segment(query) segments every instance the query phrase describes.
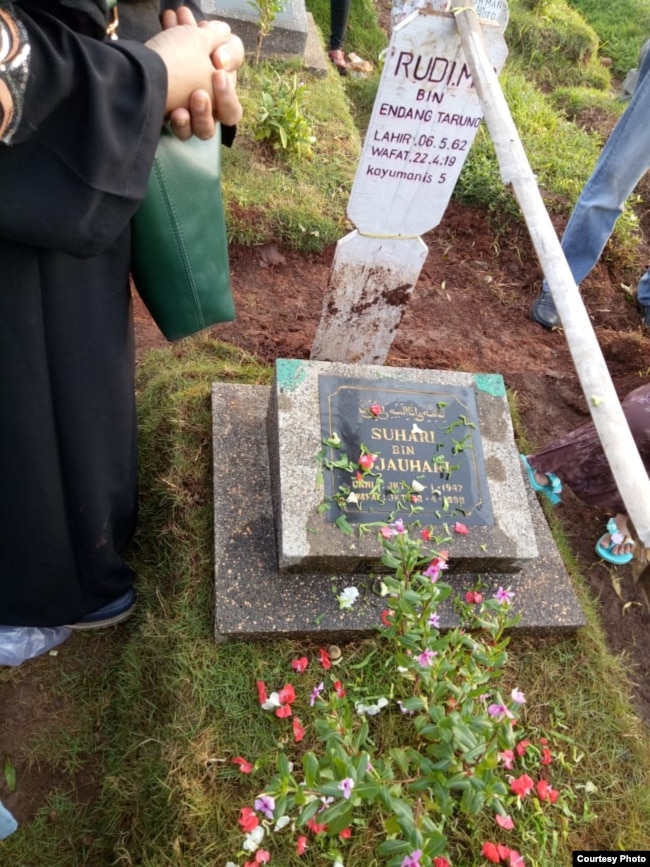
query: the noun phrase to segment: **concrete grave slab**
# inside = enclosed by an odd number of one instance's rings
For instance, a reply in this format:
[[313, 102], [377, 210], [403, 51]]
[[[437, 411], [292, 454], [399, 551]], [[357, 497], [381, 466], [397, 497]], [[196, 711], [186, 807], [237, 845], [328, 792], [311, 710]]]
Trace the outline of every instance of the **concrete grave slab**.
[[[215, 639], [220, 640], [274, 636], [297, 637], [314, 634], [324, 641], [373, 633], [385, 604], [377, 593], [377, 580], [366, 572], [316, 571], [293, 572], [279, 570], [271, 478], [276, 471], [269, 459], [267, 418], [273, 390], [267, 387], [214, 383], [212, 393], [213, 419], [215, 535]], [[509, 486], [530, 518], [524, 545], [533, 556], [522, 558], [522, 569], [514, 574], [493, 570], [479, 573], [486, 595], [501, 586], [515, 590], [514, 609], [521, 617], [516, 633], [546, 637], [568, 636], [584, 624], [584, 618], [538, 501], [525, 484], [508, 424], [503, 430], [504, 442], [487, 458], [488, 472], [502, 472], [505, 496]], [[474, 588], [478, 579], [476, 571], [445, 573], [445, 578], [459, 593]], [[336, 597], [347, 585], [359, 588], [361, 597], [352, 610], [340, 610]], [[458, 624], [450, 602], [440, 608], [442, 629]], [[451, 374], [462, 378], [470, 374]]]

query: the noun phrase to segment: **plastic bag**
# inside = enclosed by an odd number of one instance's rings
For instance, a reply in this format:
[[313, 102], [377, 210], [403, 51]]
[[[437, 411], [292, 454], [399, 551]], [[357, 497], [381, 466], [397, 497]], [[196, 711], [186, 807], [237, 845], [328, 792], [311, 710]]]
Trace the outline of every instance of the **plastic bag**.
[[26, 660], [43, 654], [64, 641], [72, 634], [72, 630], [65, 626], [53, 627], [34, 627], [0, 626], [0, 665], [17, 666]]

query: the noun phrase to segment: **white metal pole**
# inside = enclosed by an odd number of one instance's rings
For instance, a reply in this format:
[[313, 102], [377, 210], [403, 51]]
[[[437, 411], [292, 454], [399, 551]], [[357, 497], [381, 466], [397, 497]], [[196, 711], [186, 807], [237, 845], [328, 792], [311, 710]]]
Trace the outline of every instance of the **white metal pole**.
[[561, 321], [572, 358], [598, 434], [626, 509], [644, 546], [650, 548], [650, 481], [626, 420], [590, 320], [550, 219], [495, 72], [486, 53], [478, 17], [470, 0], [452, 0], [451, 8], [456, 20], [464, 53], [480, 100], [485, 120], [495, 147], [503, 183], [511, 185], [520, 206]]

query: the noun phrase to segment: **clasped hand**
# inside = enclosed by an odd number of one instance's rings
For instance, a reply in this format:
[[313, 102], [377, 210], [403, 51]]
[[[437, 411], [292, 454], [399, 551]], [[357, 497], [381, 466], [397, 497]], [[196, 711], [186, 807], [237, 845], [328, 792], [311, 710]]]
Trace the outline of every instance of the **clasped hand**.
[[162, 17], [163, 31], [147, 41], [146, 46], [157, 52], [167, 67], [168, 77], [168, 90], [166, 108], [172, 129], [180, 140], [187, 140], [193, 135], [205, 140], [214, 135], [217, 121], [229, 126], [238, 123], [242, 115], [242, 108], [236, 92], [236, 76], [244, 58], [244, 49], [241, 40], [231, 33], [229, 26], [223, 22], [207, 21], [197, 23], [191, 11], [186, 6], [175, 10], [166, 10]]

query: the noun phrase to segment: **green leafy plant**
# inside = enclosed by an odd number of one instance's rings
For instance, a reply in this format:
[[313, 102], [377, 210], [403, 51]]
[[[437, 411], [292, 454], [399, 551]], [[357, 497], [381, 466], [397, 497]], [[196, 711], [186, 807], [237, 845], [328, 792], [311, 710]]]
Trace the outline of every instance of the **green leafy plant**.
[[290, 79], [285, 79], [276, 73], [276, 82], [266, 79], [254, 133], [256, 140], [268, 142], [275, 151], [281, 150], [302, 157], [311, 157], [313, 144], [316, 140], [312, 133], [311, 125], [304, 114], [304, 100], [306, 89], [304, 83], [300, 82], [297, 73]]
[[[447, 565], [448, 552], [434, 549], [437, 542], [426, 529], [412, 538], [400, 519], [381, 527], [382, 562], [390, 571], [381, 582], [387, 608], [381, 614], [380, 640], [386, 650], [385, 693], [369, 696], [336, 678], [328, 652], [321, 648], [318, 661], [325, 673], [308, 698], [314, 717], [310, 732], [318, 744], [303, 754], [301, 763], [292, 764], [283, 750], [275, 761], [275, 773], [252, 804], [241, 809], [238, 822], [244, 835], [238, 857], [247, 858], [244, 867], [271, 862], [275, 834], [294, 836], [296, 853], [319, 852], [324, 862], [343, 867], [344, 848], [360, 827], [374, 828], [375, 852], [390, 867], [449, 867], [452, 863], [446, 828], [483, 814], [493, 815], [492, 839], [506, 837], [508, 843], [484, 839], [480, 854], [490, 862], [526, 867], [519, 850], [530, 844], [539, 856], [540, 841], [552, 841], [566, 831], [567, 820], [576, 818], [563, 794], [551, 785], [549, 770], [554, 758], [547, 737], [526, 738], [518, 717], [526, 699], [517, 687], [505, 699], [506, 630], [517, 621], [510, 611], [513, 593], [502, 588], [486, 600], [479, 586], [455, 601], [460, 624], [443, 634], [437, 607], [452, 596], [452, 587], [438, 579]], [[265, 682], [257, 681], [260, 708], [290, 722], [295, 742], [302, 742], [307, 730], [292, 708], [301, 701], [291, 682], [270, 693]], [[393, 713], [400, 736], [400, 747], [384, 748], [372, 725], [374, 716]], [[233, 760], [243, 773], [252, 773], [257, 765], [240, 756]], [[306, 656], [291, 661], [293, 671], [303, 673], [310, 663]], [[523, 817], [528, 812], [539, 832], [531, 837]]]
[[256, 48], [254, 58], [254, 64], [258, 66], [264, 41], [270, 33], [277, 15], [283, 10], [286, 4], [286, 0], [248, 0], [249, 4], [257, 11], [259, 17], [258, 24], [258, 31], [256, 41]]

